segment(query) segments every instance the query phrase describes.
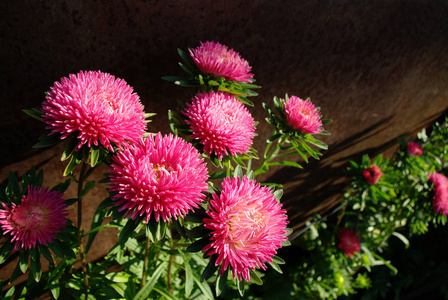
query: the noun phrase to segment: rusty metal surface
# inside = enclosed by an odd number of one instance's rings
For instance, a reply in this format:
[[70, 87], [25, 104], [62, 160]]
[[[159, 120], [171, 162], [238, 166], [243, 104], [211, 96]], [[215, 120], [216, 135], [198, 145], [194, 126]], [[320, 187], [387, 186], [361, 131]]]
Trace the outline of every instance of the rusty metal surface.
[[[43, 125], [25, 115], [21, 109], [39, 107], [48, 88], [63, 76], [83, 70], [101, 70], [125, 79], [140, 96], [148, 112], [156, 112], [149, 130], [168, 132], [167, 110], [177, 108], [176, 99], [188, 101], [190, 92], [160, 79], [166, 75], [181, 75], [176, 48], [198, 47], [200, 41], [216, 40], [233, 48], [252, 64], [257, 83], [263, 86], [251, 111], [260, 124], [254, 146], [260, 151], [271, 129], [264, 124], [265, 114], [261, 107], [262, 102], [272, 103], [272, 96], [296, 95], [304, 98], [309, 97], [321, 108], [324, 116], [334, 120], [326, 129], [333, 134], [323, 140], [331, 146], [319, 162], [313, 162], [302, 172], [287, 168], [273, 170], [261, 179], [284, 182], [286, 194], [283, 199], [293, 228], [298, 228], [313, 211], [324, 211], [333, 206], [344, 187], [343, 170], [348, 159], [359, 158], [362, 153], [377, 154], [392, 147], [399, 136], [413, 134], [441, 115], [448, 107], [448, 5], [446, 1], [321, 1], [315, 0], [295, 1], [177, 1], [103, 0], [99, 1], [1, 1], [0, 6], [0, 133], [2, 144], [0, 151], [0, 182], [4, 182], [10, 170], [21, 174], [32, 166], [40, 166], [46, 171], [45, 184], [51, 186], [60, 181], [64, 163], [59, 162], [60, 147], [42, 150], [31, 150], [39, 135], [44, 132]], [[115, 234], [104, 234], [89, 254], [89, 259], [100, 257], [113, 241]], [[88, 216], [107, 193], [99, 188], [94, 190], [86, 207], [86, 224], [90, 223]]]

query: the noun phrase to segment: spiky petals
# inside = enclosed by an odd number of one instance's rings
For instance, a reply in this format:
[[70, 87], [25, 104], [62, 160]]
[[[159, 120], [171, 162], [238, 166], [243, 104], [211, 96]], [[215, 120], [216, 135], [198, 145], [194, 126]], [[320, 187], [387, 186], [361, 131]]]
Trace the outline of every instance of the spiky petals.
[[359, 238], [354, 231], [346, 228], [343, 228], [338, 231], [339, 242], [338, 247], [342, 250], [343, 250], [346, 256], [350, 258], [355, 254], [353, 253], [359, 252], [361, 248], [360, 247], [360, 242]]
[[319, 111], [315, 106], [315, 105], [308, 100], [303, 100], [295, 96], [291, 96], [287, 102], [284, 100], [285, 109], [285, 113], [287, 124], [296, 130], [306, 134], [314, 134], [322, 132], [324, 130], [321, 128], [322, 124], [321, 117]]
[[42, 245], [46, 245], [54, 240], [55, 236], [54, 234], [60, 232], [60, 228], [64, 227], [67, 221], [65, 218], [68, 214], [67, 207], [62, 197], [64, 195], [54, 191], [49, 191], [49, 188], [42, 189], [38, 187], [29, 186], [27, 195], [24, 195], [19, 206], [13, 203], [10, 208], [3, 202], [3, 209], [0, 209], [0, 222], [3, 234], [12, 236], [11, 242], [15, 243], [14, 248], [16, 251], [19, 247], [25, 250], [36, 247], [36, 242]]
[[423, 153], [423, 149], [421, 145], [417, 142], [408, 142], [407, 145], [407, 150], [410, 156], [419, 156]]
[[197, 150], [189, 143], [171, 134], [163, 137], [159, 132], [156, 136], [150, 136], [146, 139], [123, 150], [116, 153], [111, 164], [109, 191], [117, 193], [111, 197], [119, 211], [127, 210], [125, 216], [134, 219], [138, 216], [145, 215], [147, 223], [153, 213], [156, 221], [160, 219], [166, 221], [172, 217], [176, 218], [186, 214], [201, 203], [205, 197], [204, 193], [208, 187], [207, 183], [208, 175], [206, 165]]
[[448, 215], [448, 181], [447, 177], [439, 173], [431, 173], [428, 177], [429, 181], [431, 181], [434, 185], [434, 196], [432, 204], [435, 212], [441, 214]]
[[112, 143], [119, 146], [127, 141], [132, 143], [138, 141], [143, 135], [146, 129], [146, 123], [143, 108], [139, 97], [125, 81], [109, 74], [98, 71], [81, 72], [75, 75], [70, 73], [69, 78], [62, 78], [60, 82], [56, 82], [47, 94], [46, 99], [42, 105], [43, 116], [42, 121], [49, 125], [45, 128], [51, 130], [50, 134], [60, 133], [62, 140], [75, 132], [79, 132], [78, 136], [79, 142], [76, 147], [77, 151], [85, 144], [89, 145], [100, 145], [113, 151]]
[[241, 180], [237, 178], [225, 178], [222, 184], [222, 191], [220, 195], [214, 194], [207, 211], [209, 218], [204, 218], [205, 227], [211, 230], [211, 243], [202, 249], [209, 256], [217, 254], [215, 265], [221, 264], [221, 276], [230, 264], [234, 280], [237, 276], [240, 281], [242, 277], [246, 280], [250, 281], [249, 270], [257, 268], [266, 269], [265, 261], [272, 262], [272, 257], [276, 254], [276, 250], [281, 247], [281, 243], [287, 240], [285, 235], [287, 232], [286, 227], [288, 223], [286, 213], [267, 187], [262, 187], [254, 181], [244, 176]]
[[186, 121], [189, 124], [193, 134], [191, 138], [198, 140], [204, 147], [204, 152], [210, 156], [213, 152], [221, 160], [224, 155], [230, 154], [234, 156], [241, 153], [247, 153], [252, 145], [255, 129], [254, 119], [244, 105], [233, 96], [223, 92], [211, 92], [209, 93], [198, 93], [193, 100], [192, 104], [187, 104], [187, 109], [182, 113], [190, 119]]
[[363, 176], [368, 184], [376, 184], [379, 180], [382, 175], [385, 175], [377, 165], [372, 165], [371, 167], [363, 170]]
[[251, 69], [248, 62], [241, 57], [238, 52], [236, 52], [232, 49], [228, 49], [228, 47], [217, 42], [208, 42], [202, 43], [197, 49], [189, 49], [190, 55], [200, 70], [206, 74], [211, 74], [217, 77], [222, 77], [230, 81], [250, 82], [254, 75], [250, 73]]

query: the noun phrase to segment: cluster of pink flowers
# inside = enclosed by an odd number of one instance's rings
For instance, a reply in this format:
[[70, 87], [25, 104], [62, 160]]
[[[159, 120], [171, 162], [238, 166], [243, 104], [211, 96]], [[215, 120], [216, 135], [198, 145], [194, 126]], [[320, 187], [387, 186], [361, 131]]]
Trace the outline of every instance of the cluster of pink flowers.
[[343, 251], [346, 256], [350, 258], [355, 254], [353, 253], [359, 252], [361, 248], [360, 246], [360, 242], [359, 238], [354, 231], [346, 228], [343, 228], [338, 231], [339, 242], [338, 247]]
[[198, 207], [205, 197], [204, 193], [208, 187], [207, 183], [208, 175], [206, 165], [197, 150], [189, 143], [178, 137], [171, 135], [163, 136], [159, 133], [155, 136], [151, 135], [141, 142], [132, 145], [114, 155], [109, 176], [110, 180], [109, 191], [117, 193], [111, 197], [120, 212], [126, 210], [125, 217], [137, 218], [144, 215], [147, 223], [152, 214], [157, 222], [161, 219], [166, 221], [173, 217], [183, 216], [193, 209]]
[[407, 150], [410, 156], [419, 156], [423, 153], [423, 149], [421, 145], [417, 142], [408, 142], [407, 145]]
[[43, 245], [50, 243], [55, 239], [55, 234], [61, 231], [60, 229], [66, 225], [67, 220], [64, 218], [68, 216], [67, 206], [62, 198], [63, 195], [55, 191], [51, 191], [47, 188], [43, 189], [39, 187], [28, 186], [28, 194], [24, 195], [19, 206], [13, 203], [10, 208], [4, 203], [2, 204], [4, 209], [0, 209], [0, 225], [3, 231], [3, 234], [12, 236], [11, 242], [14, 243], [14, 248], [16, 251], [19, 247], [25, 250], [36, 247], [36, 243]]
[[286, 212], [275, 198], [270, 189], [262, 186], [244, 176], [241, 180], [237, 178], [225, 178], [222, 184], [222, 191], [220, 195], [213, 194], [213, 198], [210, 202], [207, 213], [210, 217], [204, 219], [205, 227], [211, 230], [211, 243], [202, 250], [209, 256], [217, 254], [216, 266], [221, 265], [221, 276], [230, 264], [234, 278], [250, 280], [249, 270], [257, 268], [266, 269], [265, 262], [272, 262], [272, 257], [276, 254], [276, 250], [281, 247], [281, 243], [287, 240], [286, 233], [287, 218]]
[[[121, 148], [113, 155], [110, 168], [108, 189], [114, 204], [128, 218], [144, 217], [146, 223], [153, 217], [157, 222], [185, 216], [204, 201], [208, 177], [207, 167], [198, 150], [190, 143], [176, 136], [157, 134], [143, 138], [146, 128], [145, 115], [139, 97], [125, 81], [106, 73], [82, 71], [54, 83], [42, 105], [42, 121], [46, 123], [51, 135], [57, 133], [64, 139], [76, 133], [78, 141], [75, 151], [84, 146], [101, 146], [114, 152], [114, 146]], [[249, 271], [256, 268], [266, 269], [266, 262], [271, 262], [276, 251], [286, 239], [287, 214], [269, 188], [261, 186], [253, 180], [227, 177], [222, 184], [222, 193], [214, 195], [208, 206], [208, 218], [204, 218], [205, 227], [212, 231], [211, 243], [202, 250], [209, 256], [217, 254], [216, 266], [221, 265], [221, 275], [230, 265], [234, 278], [250, 280]], [[203, 152], [209, 156], [215, 154], [221, 161], [226, 154], [234, 156], [249, 152], [254, 137], [255, 121], [247, 109], [235, 96], [222, 92], [197, 93], [183, 113], [192, 133], [191, 138], [203, 146]], [[5, 233], [10, 233], [16, 243], [15, 247], [33, 248], [37, 241], [42, 244], [50, 242], [58, 228], [65, 225], [66, 211], [59, 194], [45, 190], [31, 189], [20, 205], [0, 211], [0, 222]], [[191, 57], [201, 72], [231, 81], [253, 82], [250, 65], [234, 50], [215, 42], [205, 42], [195, 49], [189, 49]], [[305, 133], [319, 133], [321, 124], [318, 112], [310, 102], [292, 96], [287, 105], [287, 114], [292, 127]]]
[[191, 138], [199, 141], [204, 147], [204, 152], [210, 156], [213, 152], [221, 160], [223, 156], [229, 154], [235, 156], [249, 151], [254, 135], [255, 130], [254, 119], [244, 105], [232, 95], [222, 92], [211, 92], [207, 93], [200, 93], [195, 96], [191, 104], [187, 104], [188, 108], [183, 113], [189, 119], [185, 122], [189, 123], [193, 134]]
[[285, 113], [287, 124], [296, 130], [305, 134], [316, 134], [321, 132], [324, 130], [321, 128], [322, 124], [321, 117], [318, 110], [313, 103], [308, 100], [303, 100], [295, 96], [291, 96], [287, 102], [283, 100], [285, 108]]
[[377, 165], [372, 165], [371, 167], [363, 170], [363, 176], [368, 184], [376, 184], [379, 180], [382, 175], [385, 175]]
[[438, 173], [431, 173], [428, 177], [429, 181], [434, 184], [434, 196], [432, 204], [435, 212], [441, 214], [448, 215], [448, 181], [447, 177], [442, 174]]
[[56, 82], [47, 94], [46, 99], [42, 105], [43, 116], [42, 121], [48, 124], [47, 129], [51, 130], [50, 134], [60, 133], [62, 140], [76, 132], [79, 141], [75, 150], [79, 150], [86, 143], [88, 147], [101, 145], [113, 151], [113, 145], [119, 146], [127, 142], [135, 143], [142, 137], [146, 129], [146, 125], [143, 107], [138, 96], [126, 82], [107, 73], [90, 71], [86, 73], [82, 71], [75, 75], [70, 73], [69, 78], [62, 78], [60, 82]]
[[189, 50], [191, 58], [193, 59], [199, 69], [206, 74], [211, 74], [219, 78], [224, 78], [230, 81], [250, 82], [254, 75], [250, 73], [251, 69], [248, 62], [241, 57], [238, 52], [236, 52], [232, 49], [228, 49], [228, 47], [217, 42], [208, 42], [202, 43], [198, 48]]

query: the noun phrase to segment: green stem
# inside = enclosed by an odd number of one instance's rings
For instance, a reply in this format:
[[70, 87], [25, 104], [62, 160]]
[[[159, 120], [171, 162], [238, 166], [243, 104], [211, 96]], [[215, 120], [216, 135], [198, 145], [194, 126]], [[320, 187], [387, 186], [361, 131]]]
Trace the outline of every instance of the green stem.
[[82, 272], [84, 277], [84, 287], [85, 299], [88, 300], [88, 280], [85, 254], [82, 239], [83, 235], [82, 222], [82, 195], [83, 185], [86, 178], [85, 176], [86, 174], [87, 165], [83, 159], [81, 170], [79, 175], [77, 197], [78, 195], [78, 229], [79, 249], [80, 259], [82, 268]]
[[148, 260], [150, 245], [150, 239], [148, 235], [146, 238], [146, 240], [145, 253], [143, 267], [142, 275], [142, 279], [140, 284], [140, 288], [141, 290], [144, 286], [146, 282], [146, 277]]
[[[280, 151], [280, 147], [285, 143], [286, 139], [287, 138], [282, 136], [275, 146], [268, 154], [264, 156], [263, 160], [260, 166], [254, 173], [256, 175], [258, 175], [262, 173], [265, 173], [264, 167], [268, 165], [276, 156], [279, 152]], [[269, 143], [267, 147], [271, 147]]]
[[[168, 290], [169, 292], [173, 292], [173, 289], [171, 285], [172, 278], [171, 274], [171, 270], [174, 258], [174, 256], [170, 254], [170, 256], [168, 268], [168, 276], [167, 280]], [[174, 248], [173, 240], [171, 232], [171, 228], [169, 229], [170, 233], [170, 250], [173, 250]]]

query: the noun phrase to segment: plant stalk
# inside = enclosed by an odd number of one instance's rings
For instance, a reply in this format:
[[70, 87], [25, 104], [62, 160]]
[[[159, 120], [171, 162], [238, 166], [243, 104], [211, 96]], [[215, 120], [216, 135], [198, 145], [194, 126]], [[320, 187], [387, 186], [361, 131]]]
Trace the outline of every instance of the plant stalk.
[[81, 170], [79, 175], [77, 197], [78, 195], [78, 230], [79, 248], [79, 252], [82, 269], [84, 280], [84, 287], [85, 299], [88, 300], [88, 280], [85, 254], [82, 239], [83, 235], [82, 222], [82, 197], [83, 185], [86, 178], [85, 177], [87, 165], [83, 159]]
[[[168, 291], [171, 292], [173, 291], [173, 289], [171, 285], [172, 279], [171, 274], [171, 270], [174, 258], [174, 257], [171, 253], [170, 256], [168, 268], [168, 275], [167, 279]], [[169, 229], [170, 235], [170, 249], [172, 250], [174, 249], [174, 245], [172, 235], [171, 228]]]
[[142, 279], [140, 284], [140, 288], [141, 290], [144, 286], [146, 282], [146, 277], [148, 260], [150, 245], [150, 239], [148, 235], [146, 238], [146, 240], [145, 253], [143, 265], [142, 275]]

